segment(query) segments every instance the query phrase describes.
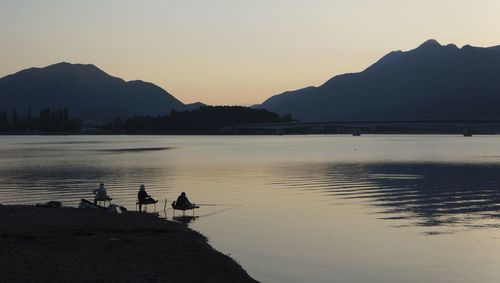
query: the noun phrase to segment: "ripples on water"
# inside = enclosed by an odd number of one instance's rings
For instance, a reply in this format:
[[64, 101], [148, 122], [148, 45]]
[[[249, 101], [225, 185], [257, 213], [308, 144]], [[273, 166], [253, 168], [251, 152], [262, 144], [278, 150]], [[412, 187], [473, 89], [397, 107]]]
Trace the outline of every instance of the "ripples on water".
[[[320, 190], [342, 198], [346, 200], [355, 200], [379, 208], [380, 219], [393, 220], [405, 219], [410, 221], [405, 226], [412, 225], [432, 227], [446, 225], [452, 227], [471, 228], [500, 227], [498, 221], [500, 217], [500, 165], [416, 163], [385, 163], [383, 164], [328, 164], [303, 166], [295, 170], [303, 176], [297, 180], [285, 178], [278, 185], [306, 190]], [[493, 222], [484, 223], [479, 220]], [[437, 232], [429, 232], [430, 236]]]
[[[149, 193], [163, 202], [166, 197], [171, 201], [183, 190], [203, 201], [229, 205], [204, 208], [202, 214], [208, 217], [195, 220], [193, 225], [239, 256], [251, 273], [266, 281], [285, 282], [301, 282], [305, 273], [315, 269], [314, 281], [330, 282], [334, 273], [340, 281], [357, 281], [363, 273], [383, 273], [376, 282], [401, 281], [392, 270], [381, 267], [368, 269], [380, 259], [365, 258], [367, 251], [356, 252], [329, 245], [341, 240], [340, 236], [308, 246], [300, 241], [303, 232], [296, 222], [308, 223], [313, 216], [318, 224], [311, 236], [334, 235], [339, 228], [351, 232], [347, 236], [345, 245], [352, 244], [347, 239], [357, 237], [359, 226], [344, 224], [346, 218], [359, 221], [350, 209], [356, 207], [362, 217], [369, 215], [364, 233], [375, 233], [371, 228], [387, 222], [386, 237], [394, 237], [390, 230], [418, 229], [419, 237], [454, 234], [469, 230], [499, 231], [500, 225], [500, 153], [496, 138], [468, 139], [453, 137], [324, 137], [137, 137], [117, 136], [105, 137], [88, 136], [84, 137], [0, 137], [0, 204], [30, 204], [60, 199], [66, 205], [76, 206], [81, 198], [92, 198], [91, 192], [100, 182], [104, 182], [115, 202], [134, 209], [137, 190], [141, 183], [146, 184]], [[414, 267], [429, 259], [424, 256], [411, 256], [400, 249], [385, 259], [389, 261], [393, 257], [417, 262], [409, 265], [417, 271], [433, 274], [429, 269]], [[256, 240], [287, 222], [288, 236], [270, 237], [265, 240]], [[357, 262], [366, 261], [367, 270], [351, 270], [351, 266], [337, 266], [351, 257]], [[295, 249], [311, 261], [290, 262]], [[427, 278], [434, 281], [438, 278], [450, 282], [459, 277], [442, 278], [434, 274]], [[288, 242], [289, 256], [283, 248], [270, 248]], [[468, 270], [462, 265], [444, 268], [449, 270]], [[322, 255], [323, 251], [330, 251], [341, 258]], [[257, 241], [243, 249], [244, 241]], [[321, 270], [315, 262], [322, 261], [325, 266]], [[331, 228], [326, 224], [334, 220], [336, 224]], [[389, 245], [378, 252], [394, 248]], [[257, 269], [261, 262], [266, 264]]]
[[[346, 200], [355, 200], [379, 208], [380, 219], [406, 219], [412, 221], [405, 225], [435, 226], [444, 225], [470, 227], [498, 227], [499, 223], [477, 224], [477, 220], [498, 220], [500, 216], [500, 164], [492, 163], [456, 164], [433, 162], [386, 162], [380, 163], [368, 162], [346, 163], [302, 160], [302, 162], [278, 163], [280, 165], [259, 164], [259, 173], [252, 171], [252, 166], [239, 166], [235, 168], [221, 168], [230, 181], [251, 183], [255, 178], [268, 181], [263, 183], [273, 190], [291, 189], [297, 193], [315, 191], [320, 191], [340, 197]], [[82, 198], [89, 197], [89, 192], [101, 181], [111, 188], [116, 199], [130, 204], [135, 195], [138, 184], [147, 183], [154, 193], [165, 195], [170, 191], [169, 180], [183, 177], [175, 175], [176, 166], [186, 162], [168, 163], [168, 155], [165, 162], [154, 162], [164, 150], [175, 150], [175, 147], [157, 146], [130, 147], [137, 142], [117, 139], [59, 141], [55, 138], [48, 141], [37, 141], [36, 136], [4, 143], [4, 147], [0, 149], [0, 156], [2, 160], [0, 175], [0, 201], [5, 204], [23, 203], [28, 204], [57, 199], [74, 206]], [[214, 176], [203, 176], [215, 182], [222, 181], [215, 167]], [[184, 182], [200, 183], [206, 181], [192, 178]], [[496, 158], [492, 155], [480, 158]], [[139, 144], [149, 143], [139, 140]], [[268, 167], [262, 171], [262, 166]]]

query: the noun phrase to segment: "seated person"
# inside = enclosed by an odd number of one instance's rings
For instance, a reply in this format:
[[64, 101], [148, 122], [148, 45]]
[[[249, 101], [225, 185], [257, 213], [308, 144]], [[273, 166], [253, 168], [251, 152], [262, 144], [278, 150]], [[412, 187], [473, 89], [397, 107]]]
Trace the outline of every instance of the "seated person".
[[107, 195], [107, 191], [105, 188], [103, 183], [101, 183], [98, 189], [96, 189], [92, 192], [95, 194], [94, 203], [95, 204], [97, 204], [98, 201], [111, 201], [112, 199]]
[[145, 190], [145, 186], [142, 184], [141, 183], [140, 188], [138, 193], [138, 197], [139, 211], [142, 211], [142, 205], [145, 204], [152, 204], [157, 203], [157, 200], [154, 200], [150, 195], [149, 196]]
[[176, 201], [172, 203], [172, 207], [180, 209], [185, 209], [194, 208], [194, 206], [188, 199], [185, 192], [182, 192], [180, 196], [178, 197]]

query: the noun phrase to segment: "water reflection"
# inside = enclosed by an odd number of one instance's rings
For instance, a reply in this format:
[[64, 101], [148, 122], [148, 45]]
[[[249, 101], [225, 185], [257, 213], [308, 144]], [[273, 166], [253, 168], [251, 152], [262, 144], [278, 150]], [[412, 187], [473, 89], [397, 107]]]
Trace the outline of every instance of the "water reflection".
[[[374, 162], [372, 157], [360, 158], [358, 152], [350, 152], [346, 158], [354, 158], [356, 162], [336, 161], [348, 151], [339, 150], [336, 155], [331, 153], [336, 147], [322, 141], [317, 148], [307, 143], [296, 150], [287, 147], [286, 140], [280, 140], [278, 149], [273, 142], [265, 147], [259, 139], [253, 144], [231, 144], [231, 139], [221, 139], [216, 142], [201, 145], [193, 142], [186, 146], [186, 140], [181, 140], [177, 143], [160, 140], [144, 141], [135, 139], [127, 143], [120, 137], [108, 137], [95, 140], [74, 140], [62, 141], [56, 138], [50, 141], [25, 138], [21, 142], [5, 143], [0, 151], [0, 202], [5, 204], [45, 202], [51, 200], [62, 200], [65, 205], [76, 205], [81, 198], [92, 197], [91, 192], [100, 182], [105, 182], [110, 189], [110, 195], [121, 204], [134, 208], [139, 183], [151, 187], [151, 194], [163, 202], [170, 192], [188, 190], [211, 195], [229, 193], [239, 194], [252, 190], [259, 190], [262, 196], [256, 201], [261, 204], [269, 201], [264, 194], [277, 195], [286, 190], [286, 194], [309, 194], [321, 192], [326, 200], [338, 204], [340, 199], [365, 204], [377, 208], [377, 219], [393, 220], [396, 227], [408, 226], [470, 228], [499, 228], [500, 210], [500, 163], [494, 163], [500, 155], [494, 150], [490, 156], [481, 152], [473, 163], [447, 162], [423, 162]], [[405, 152], [415, 151], [418, 146], [404, 143]], [[389, 149], [375, 148], [373, 152], [391, 153]], [[464, 151], [454, 150], [445, 155], [448, 157]], [[331, 161], [315, 161], [320, 156]], [[302, 152], [320, 155], [300, 156]], [[489, 143], [482, 143], [477, 148], [484, 147]], [[379, 143], [367, 140], [370, 145]], [[229, 201], [241, 202], [237, 198]], [[396, 144], [400, 141], [389, 141]]]
[[172, 149], [169, 147], [148, 147], [144, 148], [127, 148], [107, 149], [101, 149], [97, 151], [116, 153], [124, 153], [131, 152], [131, 153], [135, 152], [139, 153], [141, 152], [154, 151], [159, 151]]
[[[224, 252], [230, 252], [250, 273], [263, 282], [406, 282], [412, 279], [424, 282], [498, 282], [500, 210], [499, 200], [500, 194], [500, 150], [497, 136], [470, 138], [434, 136], [333, 137], [300, 136], [272, 137], [191, 137], [82, 136], [78, 137], [2, 137], [0, 143], [0, 204], [31, 204], [59, 199], [64, 205], [77, 206], [81, 198], [93, 198], [92, 191], [101, 182], [105, 183], [114, 202], [134, 210], [139, 186], [144, 183], [149, 194], [159, 201], [157, 211], [162, 218], [173, 219], [169, 204], [185, 190], [201, 208], [195, 215], [199, 219], [181, 219], [208, 237], [214, 246]], [[428, 235], [455, 233], [436, 237], [422, 237], [422, 232]]]
[[200, 216], [184, 215], [182, 216], [174, 216], [171, 218], [175, 221], [177, 221], [183, 223], [188, 224], [198, 219], [199, 217]]
[[[428, 163], [384, 163], [382, 164], [327, 164], [313, 169], [301, 166], [300, 170], [304, 173], [311, 174], [303, 178], [312, 180], [317, 179], [322, 180], [322, 189], [346, 200], [356, 200], [380, 208], [381, 219], [396, 220], [407, 220], [404, 225], [413, 225], [430, 227], [443, 226], [478, 228], [490, 227], [499, 228], [500, 223], [488, 223], [488, 220], [500, 220], [500, 169], [500, 165], [494, 164], [450, 164]], [[318, 188], [309, 184], [307, 189]], [[438, 232], [428, 232], [433, 235]]]
[[65, 161], [44, 163], [35, 160], [15, 166], [5, 167], [0, 170], [0, 180], [3, 184], [0, 188], [0, 201], [5, 204], [16, 204], [21, 203], [30, 204], [52, 200], [63, 201], [64, 205], [76, 206], [81, 198], [93, 198], [92, 191], [98, 186], [100, 182], [104, 182], [111, 196], [121, 204], [125, 204], [132, 208], [137, 195], [139, 184], [145, 183], [153, 187], [152, 192], [161, 197], [158, 191], [165, 188], [162, 177], [165, 173], [158, 167], [128, 166], [125, 161], [122, 166], [114, 165], [109, 167], [103, 160], [96, 158], [88, 160], [83, 159], [71, 161], [71, 159]]

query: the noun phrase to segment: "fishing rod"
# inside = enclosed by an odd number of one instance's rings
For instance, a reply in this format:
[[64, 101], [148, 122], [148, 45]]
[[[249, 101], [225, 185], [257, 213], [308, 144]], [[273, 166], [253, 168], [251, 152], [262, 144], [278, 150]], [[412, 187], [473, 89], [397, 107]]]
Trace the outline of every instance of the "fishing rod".
[[[200, 217], [205, 217], [217, 214], [240, 207], [242, 207], [242, 205], [236, 204], [226, 204], [208, 203], [193, 203], [193, 205], [199, 206], [203, 206], [222, 207], [227, 207], [227, 208], [217, 211], [203, 215], [197, 216]], [[167, 207], [168, 200], [169, 199], [165, 198], [164, 203], [163, 214], [164, 212], [166, 218], [167, 214], [167, 210], [173, 209], [173, 207]]]
[[[181, 219], [186, 217], [194, 220], [195, 219], [201, 218], [201, 217], [205, 218], [206, 217], [215, 215], [221, 213], [238, 208], [238, 206], [232, 206], [234, 207], [229, 207], [219, 210], [210, 213], [194, 216], [177, 216], [177, 218], [181, 218]], [[175, 219], [175, 217], [172, 218]], [[165, 212], [166, 214], [166, 211]]]
[[240, 206], [232, 206], [234, 207], [230, 207], [223, 209], [210, 213], [202, 215], [197, 216], [199, 217], [206, 217], [210, 216], [224, 212], [235, 209], [239, 207], [242, 207]]
[[203, 203], [199, 204], [200, 203], [195, 203], [195, 205], [204, 206], [223, 206], [236, 207], [240, 207], [243, 205], [233, 204], [222, 204], [206, 203], [207, 204]]

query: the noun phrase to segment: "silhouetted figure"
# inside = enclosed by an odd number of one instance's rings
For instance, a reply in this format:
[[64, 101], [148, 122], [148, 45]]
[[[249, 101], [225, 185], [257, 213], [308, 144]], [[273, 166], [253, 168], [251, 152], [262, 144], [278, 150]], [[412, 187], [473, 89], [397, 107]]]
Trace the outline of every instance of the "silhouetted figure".
[[93, 192], [95, 196], [94, 200], [94, 204], [97, 204], [98, 201], [104, 201], [104, 202], [113, 200], [107, 195], [107, 191], [105, 188], [103, 183], [102, 182], [97, 190], [96, 188]]
[[138, 198], [139, 212], [143, 211], [142, 210], [142, 205], [153, 204], [157, 203], [157, 200], [155, 200], [149, 195], [147, 193], [143, 184], [141, 184], [140, 187], [138, 194]]
[[180, 208], [189, 208], [193, 207], [193, 205], [188, 199], [185, 192], [182, 192], [180, 196], [178, 197], [176, 201], [173, 205], [174, 206]]

